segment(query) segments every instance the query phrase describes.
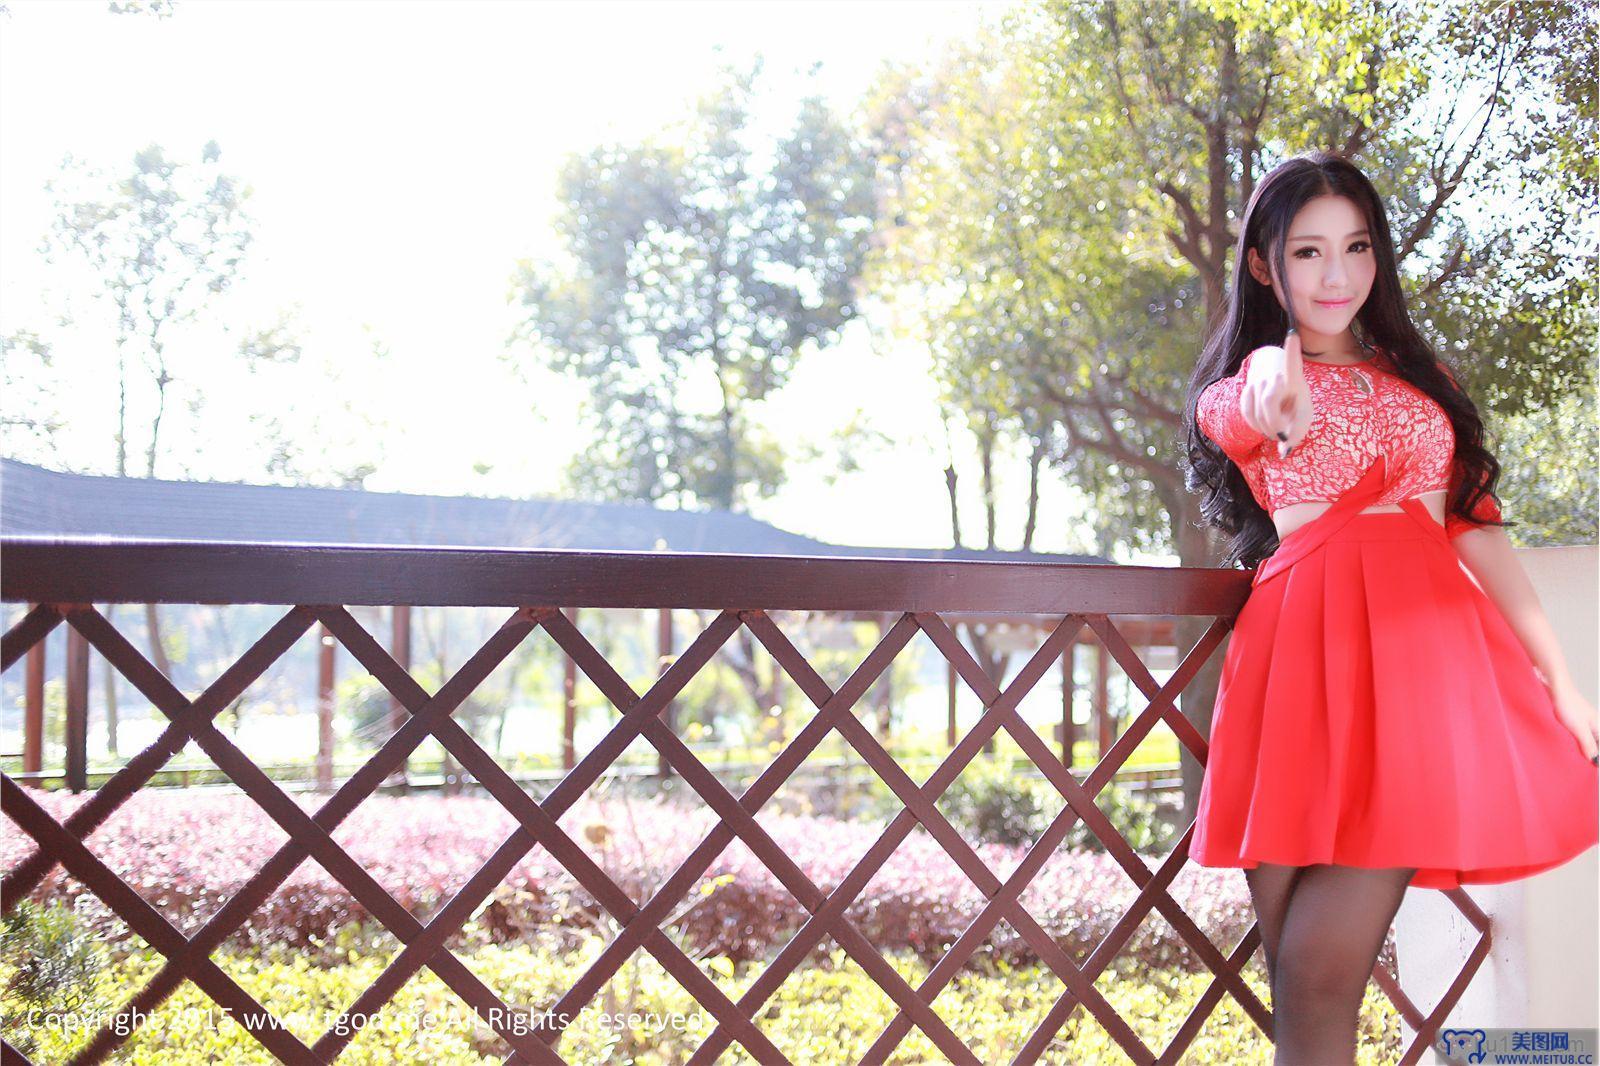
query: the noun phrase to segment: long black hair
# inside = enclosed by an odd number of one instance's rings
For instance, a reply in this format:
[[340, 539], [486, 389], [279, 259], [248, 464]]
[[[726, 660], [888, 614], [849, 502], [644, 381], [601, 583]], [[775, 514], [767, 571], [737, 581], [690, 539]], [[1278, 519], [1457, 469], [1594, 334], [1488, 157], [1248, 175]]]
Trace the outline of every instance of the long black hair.
[[[1453, 469], [1461, 474], [1459, 487], [1447, 503], [1447, 513], [1467, 519], [1483, 494], [1493, 495], [1501, 466], [1485, 446], [1482, 420], [1473, 401], [1451, 376], [1410, 320], [1399, 276], [1389, 223], [1381, 200], [1368, 178], [1352, 163], [1336, 153], [1315, 150], [1285, 160], [1259, 182], [1245, 212], [1236, 246], [1234, 284], [1225, 299], [1225, 312], [1210, 333], [1189, 381], [1184, 414], [1188, 490], [1203, 493], [1201, 511], [1205, 523], [1218, 527], [1231, 537], [1224, 565], [1253, 568], [1276, 549], [1279, 537], [1267, 511], [1258, 503], [1238, 467], [1197, 427], [1196, 410], [1200, 394], [1213, 382], [1237, 373], [1246, 354], [1263, 345], [1282, 344], [1294, 322], [1285, 264], [1285, 240], [1292, 221], [1307, 201], [1329, 194], [1347, 197], [1363, 212], [1377, 264], [1373, 287], [1351, 326], [1358, 342], [1382, 349], [1394, 373], [1436, 401], [1450, 418], [1456, 441]], [[1260, 283], [1248, 270], [1247, 253], [1252, 247], [1267, 261], [1286, 298], [1281, 306], [1271, 287]]]

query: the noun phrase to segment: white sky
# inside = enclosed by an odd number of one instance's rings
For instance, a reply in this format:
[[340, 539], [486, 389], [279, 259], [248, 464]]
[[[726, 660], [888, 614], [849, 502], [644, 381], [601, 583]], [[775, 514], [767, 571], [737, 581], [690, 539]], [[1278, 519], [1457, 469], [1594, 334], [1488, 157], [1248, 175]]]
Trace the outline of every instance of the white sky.
[[[174, 358], [206, 403], [193, 417], [183, 395], [167, 404], [159, 476], [264, 481], [245, 420], [286, 403], [271, 382], [243, 377], [229, 365], [240, 334], [293, 311], [312, 367], [326, 367], [327, 385], [300, 397], [298, 418], [334, 449], [356, 432], [347, 412], [364, 409], [388, 421], [374, 490], [514, 496], [555, 495], [576, 435], [574, 385], [546, 375], [530, 383], [513, 377], [499, 358], [515, 317], [505, 300], [514, 260], [549, 249], [553, 181], [562, 158], [602, 140], [635, 138], [679, 116], [725, 57], [739, 65], [762, 52], [770, 88], [820, 60], [826, 91], [848, 105], [885, 58], [910, 58], [1002, 8], [991, 3], [881, 2], [734, 3], [376, 2], [180, 0], [171, 19], [108, 15], [104, 0], [20, 0], [0, 22], [0, 329], [33, 329], [55, 345], [71, 418], [61, 466], [92, 472], [112, 471], [115, 407], [114, 362], [102, 310], [79, 295], [71, 304], [81, 326], [65, 329], [55, 320], [73, 280], [37, 255], [52, 214], [44, 186], [68, 153], [103, 167], [126, 171], [136, 150], [154, 141], [187, 162], [216, 139], [225, 169], [250, 183], [257, 238], [238, 288], [216, 305], [234, 335], [193, 330]], [[795, 466], [783, 494], [754, 508], [757, 518], [835, 543], [939, 547], [949, 543], [943, 440], [923, 359], [915, 349], [877, 350], [855, 326], [844, 345], [809, 357], [768, 416], [784, 439], [819, 441], [865, 404], [872, 425], [898, 441], [861, 473], [828, 485], [821, 469]], [[1046, 477], [1037, 550], [1090, 551], [1074, 492]], [[1019, 546], [1027, 466], [1017, 457], [1002, 472], [1002, 547]], [[968, 540], [984, 528], [970, 449], [959, 447]], [[376, 377], [364, 370], [374, 337], [391, 349], [391, 367]], [[142, 473], [141, 432], [132, 433], [131, 473]], [[1122, 562], [1175, 562], [1129, 554]]]

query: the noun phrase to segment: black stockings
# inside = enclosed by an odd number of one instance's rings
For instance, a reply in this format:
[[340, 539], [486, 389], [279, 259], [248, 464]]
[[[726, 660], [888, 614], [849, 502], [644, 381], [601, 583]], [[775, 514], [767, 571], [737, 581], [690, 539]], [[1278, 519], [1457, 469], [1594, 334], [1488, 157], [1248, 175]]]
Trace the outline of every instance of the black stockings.
[[1414, 870], [1407, 868], [1363, 868], [1326, 864], [1298, 867], [1263, 863], [1245, 871], [1261, 928], [1272, 990], [1274, 1024], [1275, 1066], [1312, 1066], [1354, 1062], [1359, 1013], [1366, 985]]

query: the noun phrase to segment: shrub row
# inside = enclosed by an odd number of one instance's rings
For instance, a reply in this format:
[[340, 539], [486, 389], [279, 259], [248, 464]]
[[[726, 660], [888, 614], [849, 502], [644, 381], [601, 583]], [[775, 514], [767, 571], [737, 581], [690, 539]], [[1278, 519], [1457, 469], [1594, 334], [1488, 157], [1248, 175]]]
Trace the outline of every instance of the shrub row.
[[[555, 1050], [569, 1063], [627, 1062], [648, 1066], [685, 1062], [718, 1022], [652, 958], [640, 952], [572, 1019]], [[820, 1065], [861, 1062], [898, 1009], [875, 981], [836, 947], [813, 957], [762, 1004], [756, 1023], [790, 1061]], [[337, 1061], [362, 1066], [409, 1062], [464, 1066], [502, 1062], [512, 1050], [429, 970], [416, 974], [346, 1048]], [[1056, 975], [1036, 964], [1013, 967], [977, 965], [963, 969], [935, 1000], [937, 1013], [984, 1063], [1012, 1061], [1064, 990]], [[38, 1020], [75, 1013], [89, 1018], [109, 1018], [160, 969], [160, 957], [141, 950], [36, 998], [17, 994], [8, 960], [0, 959], [0, 1009], [10, 1042], [38, 1062], [68, 1062], [99, 1025], [61, 1027]], [[222, 957], [220, 963], [242, 988], [307, 1043], [316, 1040], [384, 969], [388, 958], [371, 954], [324, 967], [305, 965], [305, 958], [274, 948], [255, 955]], [[214, 1005], [193, 982], [185, 982], [145, 1020], [116, 1055], [116, 1061], [141, 1066], [179, 1062], [276, 1063], [276, 1059]], [[471, 971], [511, 1004], [536, 1013], [551, 1008], [601, 951], [604, 942], [593, 936], [561, 952], [520, 945], [480, 947], [464, 958]], [[1164, 1049], [1209, 990], [1210, 974], [1137, 971], [1119, 965], [1117, 978], [1102, 977], [1095, 986], [1148, 1048]], [[1197, 1066], [1270, 1062], [1270, 1039], [1230, 994], [1215, 1002], [1182, 1059]], [[1092, 1063], [1125, 1060], [1126, 1053], [1086, 1009], [1074, 1009], [1038, 1061], [1049, 1063]], [[1375, 983], [1369, 983], [1360, 1013], [1360, 1066], [1397, 1062], [1402, 1051], [1399, 1015]], [[740, 1000], [765, 967], [705, 960], [701, 967], [731, 1000]], [[923, 1032], [913, 1028], [890, 1059], [895, 1062], [947, 1062]], [[914, 988], [926, 978], [929, 967], [909, 951], [889, 954], [888, 963]], [[1263, 1003], [1270, 998], [1261, 969], [1246, 968], [1244, 980]], [[737, 1064], [757, 1061], [737, 1043], [718, 1060]]]
[[[148, 789], [133, 796], [87, 839], [88, 847], [182, 930], [191, 935], [287, 841], [286, 835], [252, 800], [238, 794]], [[425, 922], [509, 838], [517, 823], [490, 798], [371, 797], [334, 830], [334, 837], [394, 899]], [[910, 948], [926, 959], [937, 958], [982, 912], [986, 897], [927, 831], [918, 825], [845, 911], [847, 918], [880, 948]], [[739, 839], [722, 849], [673, 912], [669, 932], [688, 950], [742, 960], [764, 957], [788, 940], [808, 917], [808, 910]], [[562, 817], [559, 824], [636, 905], [643, 905], [718, 824], [710, 809], [655, 801], [581, 801]], [[1081, 962], [1104, 939], [1138, 894], [1133, 878], [1106, 852], [1062, 849], [1052, 856], [1019, 900], [1047, 934]], [[542, 847], [536, 845], [518, 859], [470, 928], [496, 944], [526, 942], [557, 929], [581, 935], [616, 927], [590, 893]], [[370, 922], [368, 909], [314, 860], [306, 859], [253, 916], [233, 942], [276, 943], [307, 949], [328, 941], [343, 927]], [[824, 896], [841, 882], [883, 833], [884, 825], [762, 813], [756, 819]], [[1253, 915], [1240, 873], [1188, 865], [1168, 889], [1179, 906], [1225, 955], [1251, 927]], [[1118, 954], [1145, 965], [1199, 967], [1166, 919], [1152, 912]], [[58, 869], [35, 892], [35, 898], [71, 902], [112, 941], [131, 935], [75, 880]], [[1037, 958], [1013, 925], [1002, 919], [979, 953], [1006, 960]], [[1002, 882], [1027, 853], [1025, 845], [975, 844], [982, 863]], [[0, 837], [0, 864], [9, 869], [31, 850], [31, 841], [14, 829]], [[60, 820], [87, 797], [47, 792], [38, 798]], [[1153, 872], [1163, 857], [1140, 857]], [[321, 801], [301, 800], [309, 814]]]

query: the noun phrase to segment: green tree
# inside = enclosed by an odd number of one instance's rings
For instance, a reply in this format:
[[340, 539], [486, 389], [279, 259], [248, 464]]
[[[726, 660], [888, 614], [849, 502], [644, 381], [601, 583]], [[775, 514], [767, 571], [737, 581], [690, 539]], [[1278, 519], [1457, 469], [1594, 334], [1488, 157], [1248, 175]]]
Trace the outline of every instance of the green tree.
[[[147, 384], [153, 400], [144, 455], [144, 476], [156, 476], [163, 420], [174, 380], [168, 348], [175, 330], [198, 317], [213, 297], [230, 287], [252, 238], [251, 222], [243, 207], [250, 190], [220, 167], [220, 149], [214, 141], [203, 146], [198, 164], [170, 160], [162, 146], [153, 144], [135, 153], [131, 172], [116, 176], [85, 166], [68, 155], [60, 175], [46, 184], [56, 201], [54, 226], [41, 251], [51, 263], [73, 258], [87, 266], [98, 285], [93, 294], [114, 309], [118, 418], [115, 436], [115, 474], [120, 477], [129, 475], [129, 426], [133, 387]], [[145, 612], [152, 657], [162, 673], [171, 678], [171, 663], [162, 642], [157, 605], [147, 603]], [[108, 669], [106, 687], [109, 752], [117, 754], [117, 717], [114, 679]]]
[[32, 330], [19, 330], [0, 336], [0, 365], [7, 402], [0, 414], [0, 437], [8, 456], [35, 459], [59, 454], [59, 436], [67, 422], [59, 407], [63, 389], [59, 380], [52, 346]]
[[[1388, 201], [1413, 313], [1463, 375], [1490, 415], [1535, 408], [1591, 387], [1592, 279], [1581, 266], [1591, 249], [1570, 237], [1594, 208], [1592, 160], [1556, 175], [1549, 160], [1574, 161], [1593, 143], [1593, 22], [1588, 5], [1411, 4], [1244, 0], [1094, 3], [1061, 1], [1020, 8], [949, 51], [928, 71], [899, 71], [885, 79], [880, 100], [904, 100], [909, 81], [925, 108], [877, 104], [878, 129], [897, 146], [882, 252], [868, 267], [873, 286], [906, 307], [935, 355], [948, 404], [972, 425], [985, 452], [997, 435], [1031, 456], [1040, 442], [1057, 472], [1086, 493], [1103, 535], [1118, 545], [1177, 554], [1184, 565], [1210, 566], [1220, 546], [1184, 485], [1179, 449], [1183, 390], [1206, 325], [1219, 312], [1241, 215], [1260, 174], [1287, 155], [1318, 146], [1342, 151], [1366, 169]], [[1190, 686], [1185, 704], [1204, 730], [1219, 663], [1214, 659]], [[1507, 512], [1520, 516], [1519, 495], [1538, 491], [1536, 484], [1506, 484]], [[1180, 628], [1180, 647], [1193, 646], [1203, 619]], [[1198, 766], [1184, 760], [1189, 798], [1198, 787]], [[1592, 464], [1593, 448], [1583, 447], [1573, 462]]]
[[154, 393], [154, 409], [149, 419], [143, 475], [154, 478], [160, 453], [160, 434], [173, 377], [167, 349], [175, 329], [195, 319], [213, 297], [230, 287], [253, 237], [244, 204], [251, 191], [220, 168], [220, 149], [215, 141], [206, 144], [196, 165], [170, 160], [161, 145], [150, 145], [135, 154], [131, 173], [116, 177], [84, 167], [69, 155], [61, 175], [46, 184], [56, 200], [55, 223], [42, 251], [52, 263], [71, 256], [87, 264], [100, 286], [94, 293], [114, 308], [117, 346], [118, 422], [115, 438], [117, 476], [128, 476], [131, 360], [138, 360]]
[[262, 463], [261, 473], [278, 484], [358, 489], [378, 470], [377, 453], [391, 425], [388, 415], [375, 407], [370, 383], [393, 372], [390, 348], [371, 326], [366, 327], [367, 354], [338, 350], [322, 358], [307, 359], [300, 329], [293, 312], [280, 311], [274, 324], [248, 332], [237, 348], [250, 377], [272, 386], [277, 395], [296, 395], [296, 403], [282, 407], [261, 407], [249, 413], [248, 422], [257, 433], [255, 444]]
[[606, 144], [568, 161], [559, 180], [562, 213], [557, 224], [568, 251], [567, 262], [520, 262], [512, 293], [527, 311], [514, 339], [532, 343], [556, 370], [577, 373], [586, 383], [593, 444], [575, 461], [570, 480], [578, 493], [612, 499], [664, 500], [740, 511], [753, 496], [770, 495], [780, 484], [785, 446], [760, 430], [755, 407], [783, 386], [808, 344], [831, 344], [857, 312], [854, 289], [876, 213], [873, 161], [820, 96], [803, 100], [791, 130], [771, 145], [756, 136], [755, 86], [761, 62], [746, 73], [725, 72], [721, 86], [700, 101], [684, 124], [637, 144]]
[[[762, 64], [759, 58], [746, 73], [725, 69], [719, 86], [697, 102], [686, 121], [638, 144], [607, 144], [569, 160], [560, 177], [558, 227], [568, 253], [566, 262], [519, 262], [513, 292], [527, 312], [513, 340], [528, 341], [557, 370], [577, 374], [587, 385], [591, 445], [575, 459], [568, 478], [578, 495], [740, 510], [781, 485], [786, 446], [762, 429], [758, 406], [782, 387], [809, 346], [832, 344], [858, 312], [855, 289], [874, 229], [877, 204], [875, 160], [844, 120], [817, 94], [802, 99], [790, 130], [774, 139], [760, 135], [756, 87]], [[724, 655], [759, 716], [781, 702], [777, 671], [761, 669], [754, 639], [744, 627]]]

